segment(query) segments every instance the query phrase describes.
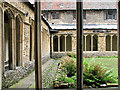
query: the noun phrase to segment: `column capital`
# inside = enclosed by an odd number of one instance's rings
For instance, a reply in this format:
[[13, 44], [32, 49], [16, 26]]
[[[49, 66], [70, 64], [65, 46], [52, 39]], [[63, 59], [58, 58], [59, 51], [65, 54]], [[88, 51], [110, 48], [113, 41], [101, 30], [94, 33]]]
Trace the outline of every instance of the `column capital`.
[[113, 37], [113, 34], [109, 35], [112, 37]]
[[66, 37], [69, 35], [64, 35]]
[[59, 37], [62, 36], [58, 34], [57, 36]]

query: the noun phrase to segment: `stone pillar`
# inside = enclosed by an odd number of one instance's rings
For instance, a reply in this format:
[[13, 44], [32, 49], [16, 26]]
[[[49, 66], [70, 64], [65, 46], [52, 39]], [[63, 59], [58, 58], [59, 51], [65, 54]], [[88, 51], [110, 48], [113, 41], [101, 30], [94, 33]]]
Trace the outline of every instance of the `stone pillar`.
[[52, 46], [52, 54], [54, 51], [53, 42], [53, 38], [54, 36], [52, 34], [52, 44], [51, 42]]
[[112, 43], [113, 35], [111, 35], [111, 52], [112, 50]]
[[65, 53], [67, 51], [66, 48], [66, 39], [67, 35], [65, 35]]
[[91, 35], [91, 51], [93, 51], [93, 35]]
[[85, 52], [86, 50], [86, 39], [87, 35], [85, 35]]
[[60, 35], [58, 35], [58, 52], [60, 52]]
[[22, 59], [23, 57], [22, 53], [23, 49], [22, 51], [23, 47], [22, 49], [23, 43], [22, 44], [23, 40], [23, 22], [20, 22], [20, 64], [22, 67], [22, 61], [23, 63]]
[[16, 56], [15, 51], [16, 53], [15, 44], [15, 33], [16, 35], [15, 30], [15, 19], [11, 19], [12, 27], [12, 31], [11, 29], [12, 33], [11, 32], [12, 36], [12, 48], [11, 46], [12, 50], [11, 54], [12, 52], [12, 69], [15, 69], [16, 65]]

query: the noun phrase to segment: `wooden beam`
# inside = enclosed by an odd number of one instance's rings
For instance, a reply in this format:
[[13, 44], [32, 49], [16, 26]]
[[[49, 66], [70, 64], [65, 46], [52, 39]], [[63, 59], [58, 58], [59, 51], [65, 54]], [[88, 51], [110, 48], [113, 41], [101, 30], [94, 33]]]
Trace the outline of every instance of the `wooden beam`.
[[120, 90], [120, 1], [118, 1], [118, 87]]
[[3, 15], [1, 3], [4, 1], [1, 0], [0, 3], [0, 90], [2, 89], [2, 79], [3, 67], [2, 68], [3, 64], [2, 66], [3, 61], [2, 56], [2, 35], [3, 27], [2, 29], [3, 25], [2, 27], [3, 23], [2, 25], [3, 18], [2, 15]]
[[81, 2], [78, 0], [77, 1], [76, 5], [77, 3], [77, 21], [76, 19], [77, 23], [77, 90], [83, 89], [83, 47], [82, 49], [83, 45], [83, 16], [82, 18], [83, 10], [83, 4], [82, 0]]
[[42, 65], [41, 50], [41, 7], [40, 3], [41, 5], [40, 0], [36, 0], [35, 3], [35, 82], [36, 90], [38, 90], [39, 87], [39, 89], [42, 88]]

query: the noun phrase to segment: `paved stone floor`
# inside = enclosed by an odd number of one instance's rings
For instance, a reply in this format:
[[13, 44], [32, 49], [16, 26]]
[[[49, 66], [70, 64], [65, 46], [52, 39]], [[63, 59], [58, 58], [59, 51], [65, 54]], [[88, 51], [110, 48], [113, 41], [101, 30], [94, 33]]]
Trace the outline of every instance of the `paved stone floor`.
[[[55, 76], [51, 74], [55, 74], [55, 73], [57, 69], [57, 67], [59, 60], [54, 60], [52, 59], [46, 62], [46, 63], [42, 65], [42, 70], [43, 76], [42, 74], [43, 78], [42, 77], [44, 84], [43, 82], [44, 88], [48, 86], [45, 85], [45, 83], [50, 82], [48, 81], [49, 79], [45, 77], [49, 77], [50, 74], [50, 77], [55, 77]], [[21, 80], [17, 83], [10, 87], [11, 88], [30, 88], [34, 86], [35, 84], [35, 71], [32, 72], [32, 73], [25, 78]]]

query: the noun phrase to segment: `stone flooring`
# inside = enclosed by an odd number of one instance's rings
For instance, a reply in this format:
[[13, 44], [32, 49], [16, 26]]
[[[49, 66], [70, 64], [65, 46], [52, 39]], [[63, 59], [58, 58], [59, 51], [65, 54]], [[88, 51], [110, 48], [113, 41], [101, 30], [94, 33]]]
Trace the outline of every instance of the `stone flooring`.
[[[49, 88], [50, 84], [51, 84], [53, 79], [55, 78], [55, 74], [56, 74], [57, 67], [59, 60], [54, 60], [52, 59], [46, 62], [46, 63], [42, 65], [42, 72], [43, 76], [42, 74], [43, 84], [43, 88]], [[35, 85], [35, 71], [32, 72], [32, 73], [25, 78], [21, 80], [17, 83], [10, 87], [11, 88], [33, 88]]]

